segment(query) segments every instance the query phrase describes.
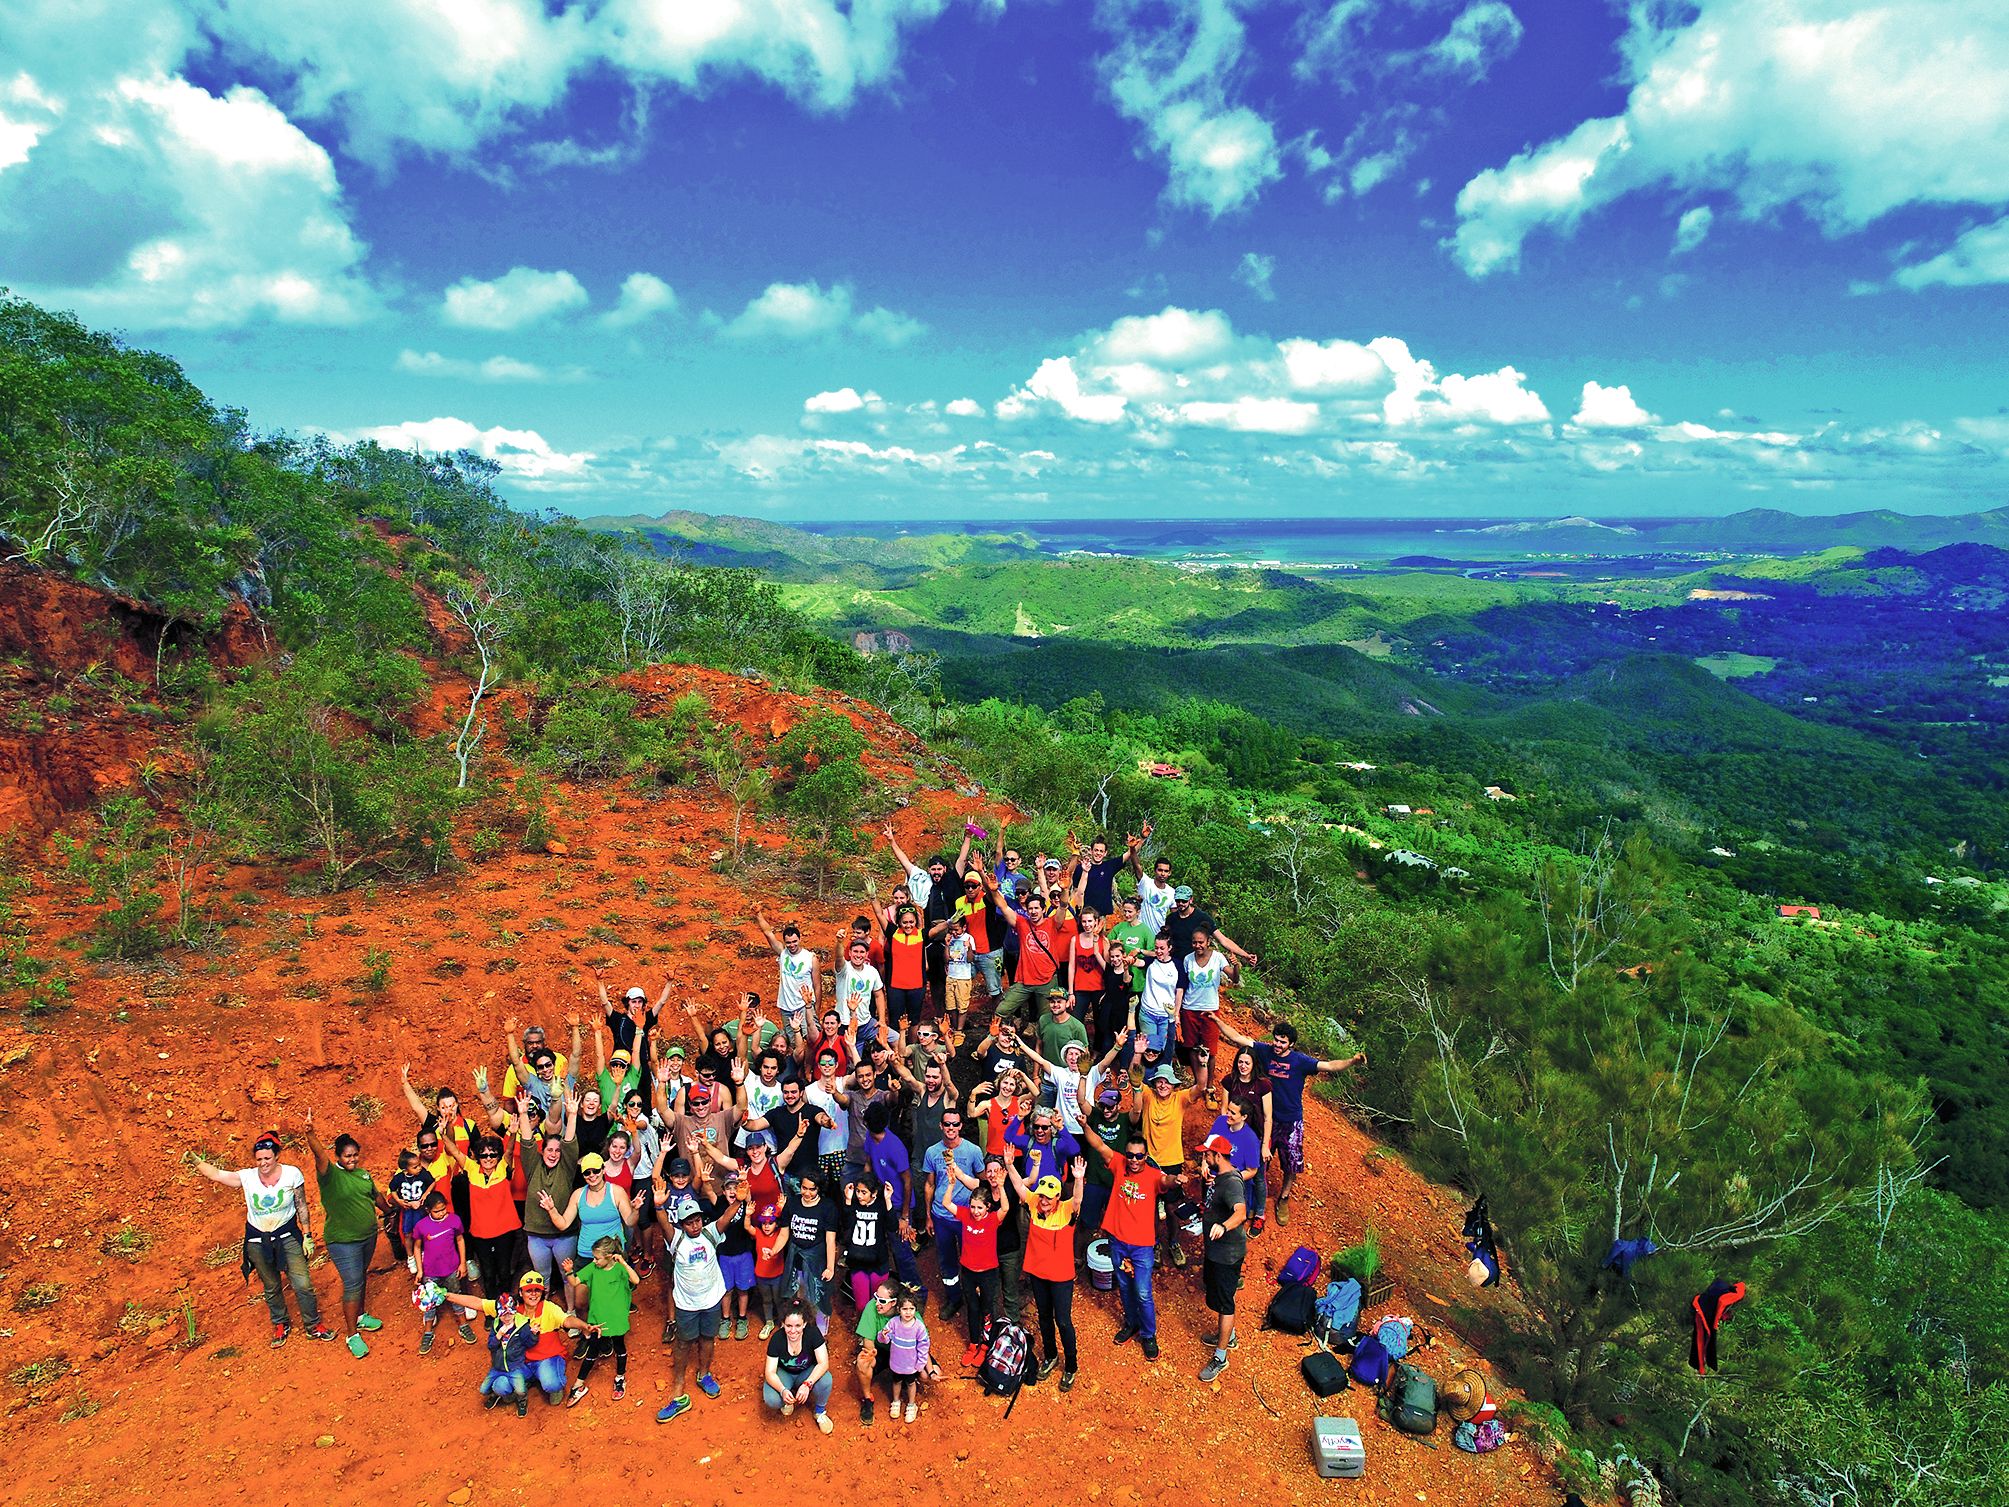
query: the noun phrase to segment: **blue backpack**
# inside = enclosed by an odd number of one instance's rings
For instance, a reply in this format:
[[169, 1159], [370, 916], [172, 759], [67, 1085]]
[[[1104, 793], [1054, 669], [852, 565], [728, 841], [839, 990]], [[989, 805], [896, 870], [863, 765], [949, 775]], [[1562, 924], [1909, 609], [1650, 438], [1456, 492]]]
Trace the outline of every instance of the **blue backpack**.
[[1382, 1386], [1393, 1363], [1386, 1349], [1374, 1335], [1366, 1335], [1361, 1338], [1355, 1348], [1350, 1365], [1351, 1374], [1357, 1383], [1372, 1388]]
[[1362, 1295], [1359, 1281], [1349, 1277], [1342, 1281], [1329, 1283], [1316, 1308], [1317, 1323], [1329, 1341], [1342, 1340], [1353, 1333], [1357, 1324]]
[[1392, 1361], [1400, 1361], [1407, 1355], [1410, 1332], [1408, 1325], [1395, 1320], [1389, 1320], [1380, 1325], [1376, 1333], [1379, 1344]]
[[1278, 1270], [1277, 1279], [1279, 1286], [1285, 1286], [1296, 1283], [1311, 1283], [1317, 1274], [1321, 1263], [1319, 1255], [1308, 1246], [1298, 1246]]

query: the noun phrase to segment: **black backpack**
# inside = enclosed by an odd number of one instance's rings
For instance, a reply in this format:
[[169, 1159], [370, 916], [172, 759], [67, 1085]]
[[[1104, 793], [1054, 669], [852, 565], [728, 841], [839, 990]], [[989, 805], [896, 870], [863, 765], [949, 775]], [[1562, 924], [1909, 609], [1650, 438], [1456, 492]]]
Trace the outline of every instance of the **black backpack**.
[[1331, 1397], [1347, 1390], [1350, 1384], [1345, 1364], [1328, 1351], [1319, 1350], [1305, 1356], [1301, 1361], [1301, 1372], [1306, 1383], [1315, 1396], [1322, 1398]]
[[1260, 1327], [1296, 1335], [1306, 1335], [1311, 1332], [1316, 1314], [1317, 1293], [1307, 1283], [1287, 1283], [1279, 1287], [1269, 1304]]

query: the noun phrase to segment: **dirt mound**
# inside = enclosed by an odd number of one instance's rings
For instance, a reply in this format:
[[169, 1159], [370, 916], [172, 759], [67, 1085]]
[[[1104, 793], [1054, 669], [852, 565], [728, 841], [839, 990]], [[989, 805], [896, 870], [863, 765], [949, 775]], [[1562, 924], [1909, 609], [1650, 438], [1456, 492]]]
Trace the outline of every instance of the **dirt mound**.
[[[1441, 1336], [1423, 1360], [1440, 1376], [1474, 1354], [1450, 1329], [1456, 1305], [1498, 1306], [1463, 1286], [1457, 1198], [1421, 1180], [1322, 1102], [1309, 1105], [1312, 1158], [1287, 1229], [1272, 1226], [1251, 1248], [1241, 1346], [1216, 1384], [1194, 1379], [1208, 1352], [1195, 1268], [1161, 1280], [1161, 1362], [1110, 1345], [1116, 1305], [1080, 1284], [1081, 1382], [1070, 1395], [1044, 1384], [1024, 1396], [1008, 1425], [953, 1364], [917, 1423], [859, 1427], [844, 1306], [833, 1330], [835, 1436], [766, 1417], [758, 1402], [759, 1345], [722, 1341], [716, 1368], [725, 1395], [658, 1429], [667, 1363], [656, 1343], [662, 1303], [653, 1282], [641, 1295], [628, 1400], [612, 1402], [605, 1373], [576, 1410], [484, 1413], [473, 1396], [486, 1359], [450, 1336], [422, 1359], [402, 1271], [375, 1278], [373, 1308], [385, 1321], [367, 1359], [302, 1337], [274, 1352], [261, 1305], [238, 1271], [241, 1206], [190, 1170], [194, 1153], [241, 1167], [258, 1132], [278, 1127], [295, 1163], [312, 1168], [298, 1131], [308, 1107], [327, 1134], [353, 1128], [381, 1181], [413, 1128], [397, 1076], [469, 1092], [474, 1068], [500, 1062], [499, 1023], [510, 1014], [565, 1038], [567, 1017], [597, 1015], [596, 981], [672, 988], [667, 1028], [688, 1042], [751, 989], [772, 995], [774, 966], [749, 917], [754, 902], [795, 917], [822, 947], [855, 903], [787, 900], [781, 827], [761, 825], [745, 872], [719, 872], [731, 814], [713, 794], [559, 784], [553, 811], [565, 854], [503, 852], [456, 875], [322, 896], [288, 893], [281, 871], [238, 866], [213, 881], [238, 901], [221, 947], [155, 967], [81, 973], [72, 1008], [36, 1023], [0, 1015], [0, 1151], [8, 1198], [0, 1229], [0, 1298], [11, 1310], [6, 1408], [17, 1478], [41, 1482], [39, 1500], [68, 1504], [147, 1493], [162, 1502], [531, 1502], [564, 1496], [719, 1505], [809, 1469], [842, 1500], [911, 1489], [946, 1496], [1053, 1493], [1124, 1507], [1165, 1492], [1258, 1500], [1545, 1504], [1556, 1500], [1545, 1470], [1520, 1443], [1479, 1459], [1387, 1430], [1363, 1393], [1317, 1408], [1296, 1374], [1301, 1343], [1256, 1329], [1279, 1262], [1299, 1240], [1331, 1252], [1374, 1225], [1400, 1284], [1397, 1304]], [[651, 704], [696, 691], [755, 738], [770, 741], [819, 709], [839, 711], [867, 733], [873, 771], [906, 793], [895, 826], [911, 851], [974, 818], [994, 828], [999, 807], [955, 791], [957, 778], [875, 708], [825, 691], [798, 696], [763, 682], [684, 667], [654, 667], [622, 682]], [[1356, 1416], [1368, 1441], [1369, 1479], [1330, 1487], [1312, 1474], [1305, 1441], [1315, 1410]], [[36, 875], [37, 953], [47, 956], [90, 917], [46, 875]], [[100, 727], [94, 770], [131, 755]], [[316, 1288], [332, 1313], [336, 1279], [317, 1254]], [[38, 778], [54, 791], [61, 761], [44, 752]], [[58, 804], [89, 798], [78, 772]]]

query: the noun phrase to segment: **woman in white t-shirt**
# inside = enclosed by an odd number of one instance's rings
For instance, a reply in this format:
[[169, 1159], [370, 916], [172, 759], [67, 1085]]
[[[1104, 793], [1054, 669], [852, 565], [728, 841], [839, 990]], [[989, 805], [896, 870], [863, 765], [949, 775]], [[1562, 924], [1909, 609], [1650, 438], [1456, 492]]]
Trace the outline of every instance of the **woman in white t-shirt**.
[[268, 1132], [255, 1143], [253, 1167], [231, 1172], [198, 1158], [195, 1169], [211, 1182], [239, 1189], [246, 1203], [245, 1255], [259, 1276], [273, 1327], [272, 1346], [282, 1345], [290, 1335], [289, 1318], [281, 1281], [282, 1271], [292, 1287], [304, 1326], [312, 1339], [334, 1340], [334, 1332], [322, 1322], [306, 1261], [313, 1250], [304, 1175], [299, 1168], [279, 1161], [281, 1145], [276, 1135]]

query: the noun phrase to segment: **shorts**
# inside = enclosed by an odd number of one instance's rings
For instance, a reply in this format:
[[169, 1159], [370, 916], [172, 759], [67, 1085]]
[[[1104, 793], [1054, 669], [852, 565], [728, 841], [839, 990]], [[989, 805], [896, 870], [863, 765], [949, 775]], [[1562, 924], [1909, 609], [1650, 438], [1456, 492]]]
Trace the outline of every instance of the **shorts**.
[[967, 1011], [970, 1005], [973, 992], [973, 979], [968, 977], [960, 978], [949, 977], [945, 983], [947, 1009], [959, 1013]]
[[1232, 1264], [1206, 1260], [1203, 1264], [1203, 1286], [1205, 1306], [1208, 1310], [1221, 1315], [1232, 1315], [1236, 1310], [1236, 1294], [1242, 1282], [1242, 1263], [1238, 1262]]
[[925, 987], [897, 988], [889, 986], [886, 990], [887, 1012], [889, 1021], [896, 1030], [910, 1023], [919, 1021], [926, 1017], [928, 1006], [927, 991]]
[[715, 1303], [705, 1309], [693, 1310], [678, 1307], [674, 1310], [677, 1339], [687, 1342], [717, 1339], [721, 1325], [721, 1304]]
[[750, 1292], [756, 1284], [755, 1257], [752, 1251], [738, 1254], [719, 1254], [718, 1261], [723, 1278], [730, 1292]]
[[1202, 1011], [1186, 1010], [1181, 1013], [1180, 1034], [1181, 1044], [1190, 1049], [1205, 1047], [1211, 1058], [1218, 1057], [1221, 1043], [1217, 1011]]
[[1276, 1154], [1286, 1175], [1295, 1176], [1303, 1172], [1305, 1164], [1304, 1155], [1304, 1126], [1301, 1119], [1289, 1126], [1283, 1138], [1275, 1143]]

